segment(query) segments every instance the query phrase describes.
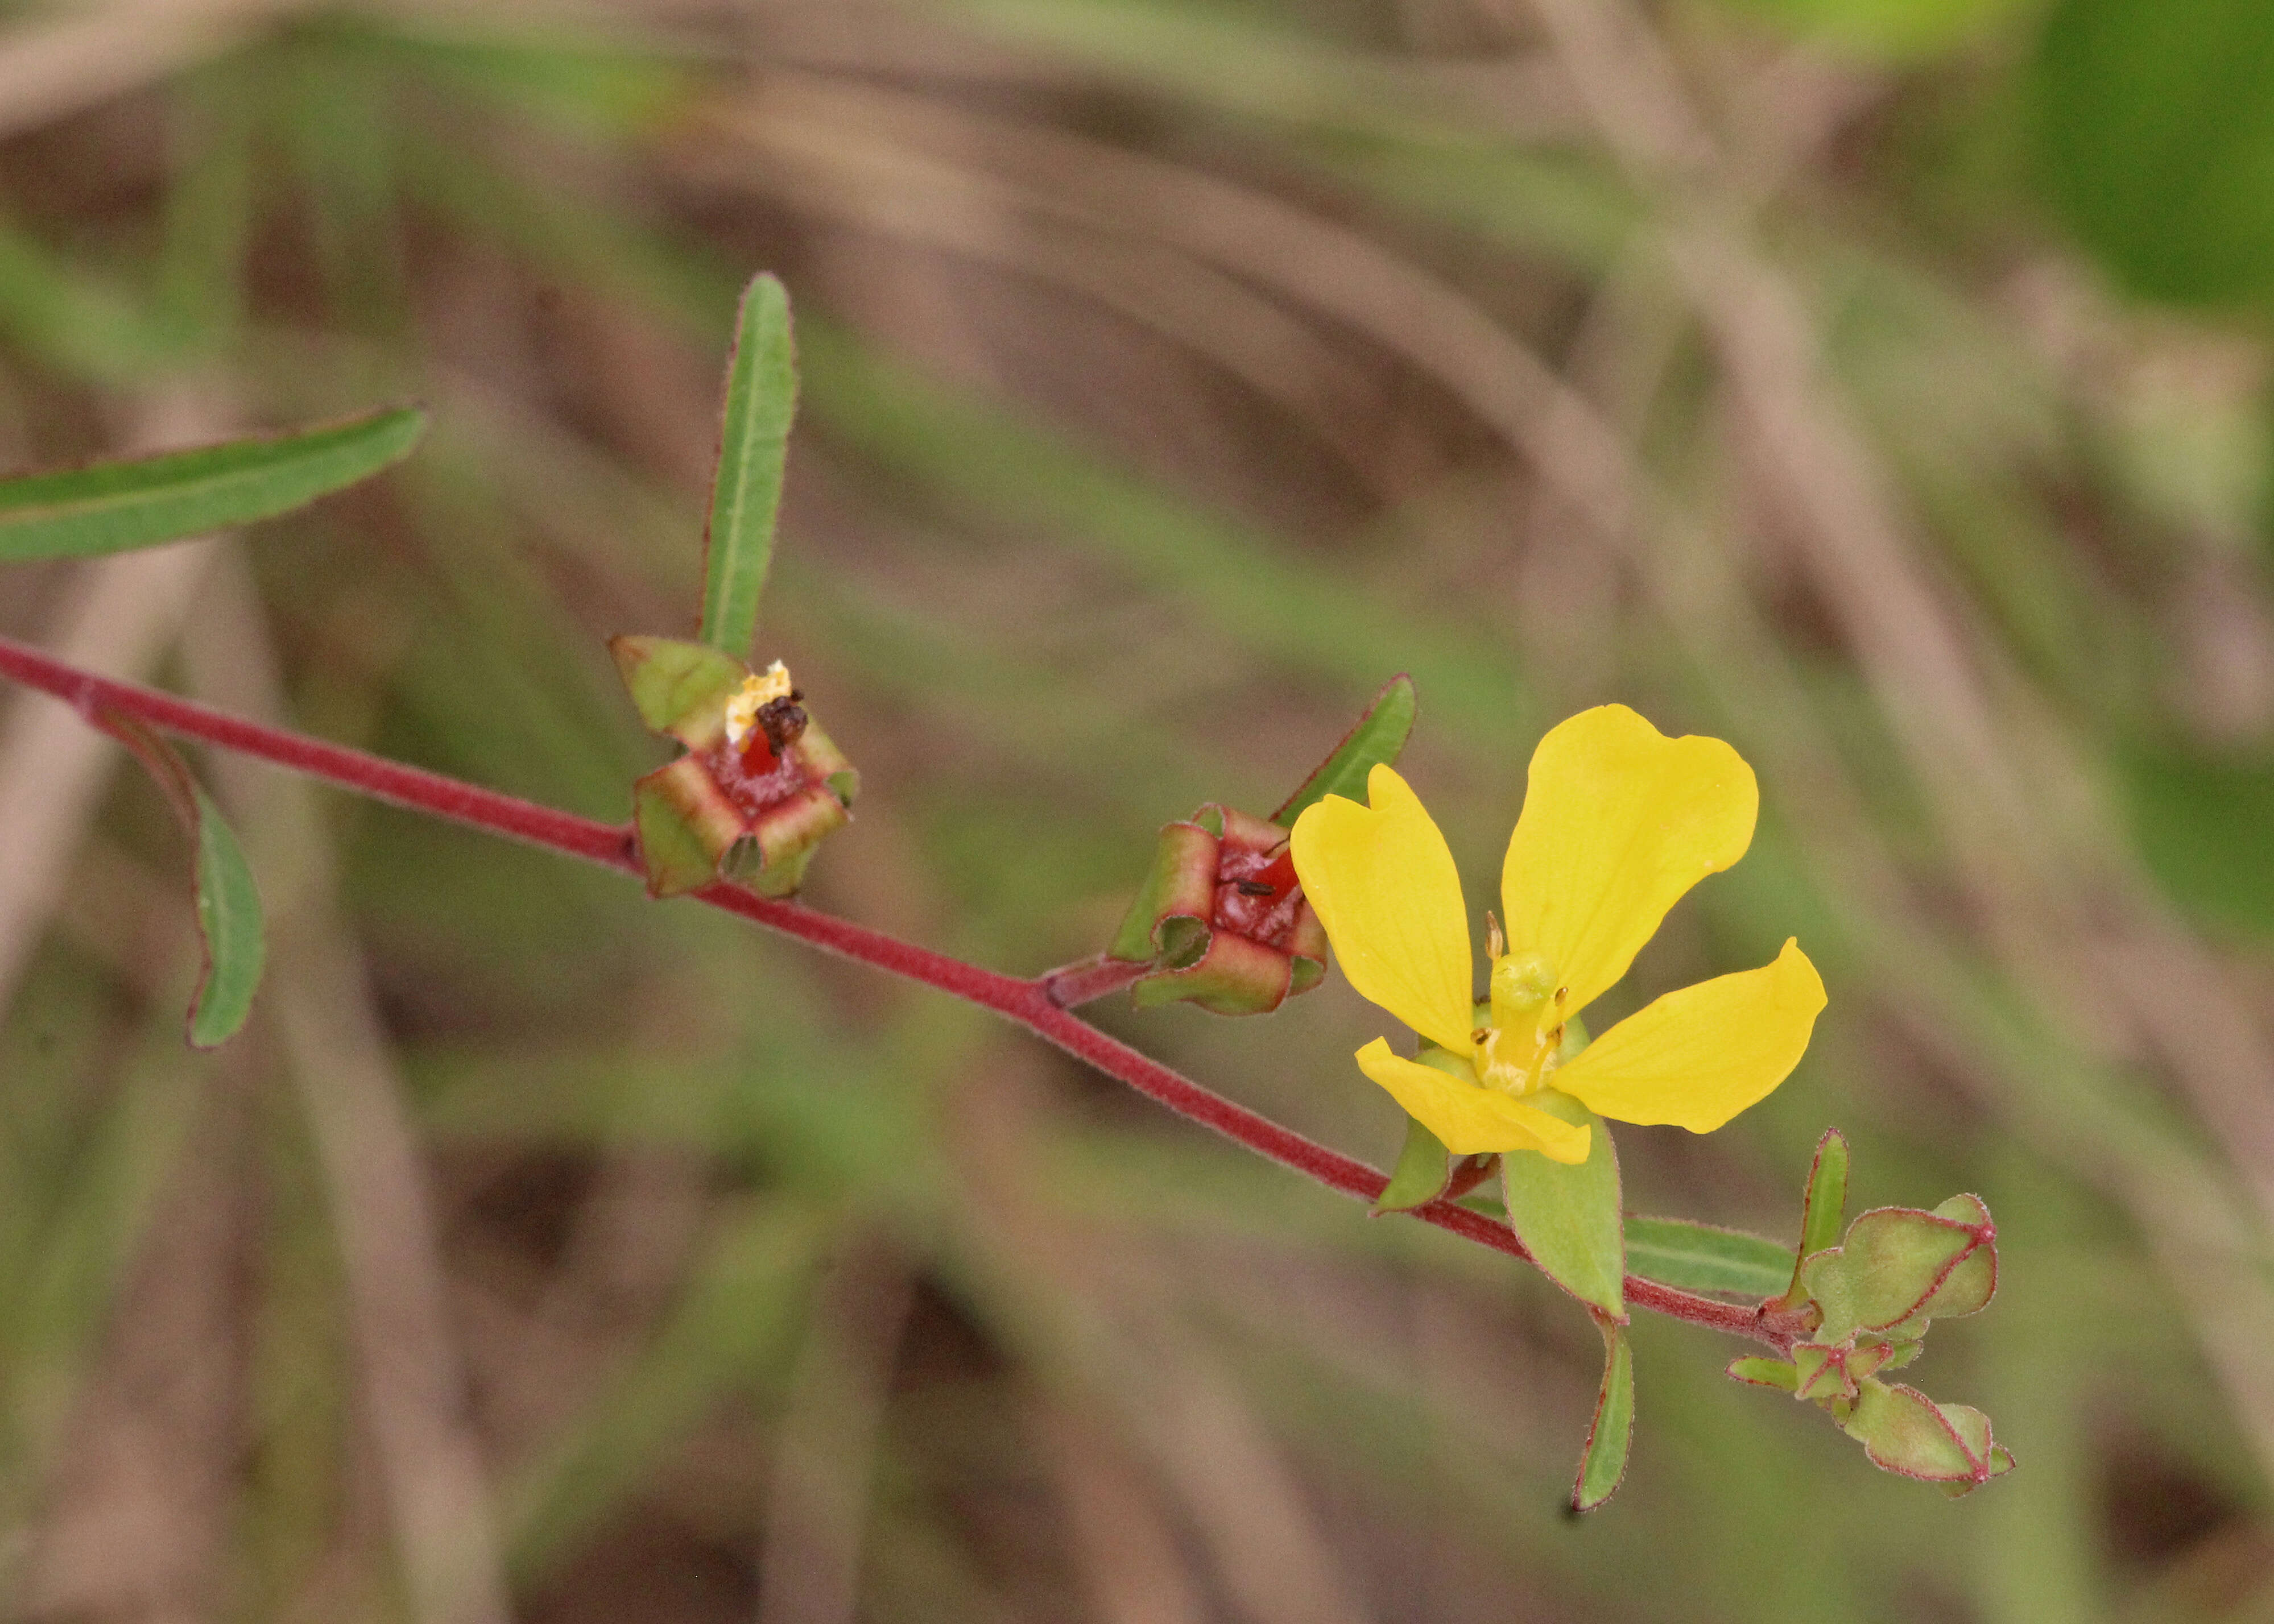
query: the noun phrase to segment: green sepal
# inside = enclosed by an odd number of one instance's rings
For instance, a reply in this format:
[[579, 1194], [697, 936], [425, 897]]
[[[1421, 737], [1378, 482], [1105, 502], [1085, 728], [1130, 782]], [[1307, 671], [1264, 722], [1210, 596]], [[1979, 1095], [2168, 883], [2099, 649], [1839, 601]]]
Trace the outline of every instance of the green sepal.
[[1850, 1227], [1841, 1246], [1810, 1257], [1800, 1268], [1803, 1286], [1823, 1316], [1813, 1339], [1828, 1344], [1846, 1342], [1861, 1331], [1917, 1336], [1931, 1318], [1969, 1314], [1986, 1306], [1996, 1289], [1995, 1232], [1985, 1207], [1975, 1197], [1961, 1195], [1931, 1212], [1891, 1207], [1865, 1212]]
[[1305, 809], [1332, 793], [1364, 803], [1370, 771], [1374, 764], [1394, 764], [1411, 734], [1418, 710], [1418, 698], [1412, 677], [1400, 673], [1383, 686], [1353, 727], [1321, 764], [1273, 815], [1270, 822], [1289, 830]]
[[[1563, 1025], [1563, 1034], [1557, 1047], [1555, 1057], [1558, 1064], [1567, 1064], [1585, 1050], [1591, 1041], [1591, 1036], [1583, 1017], [1575, 1014], [1567, 1018]], [[1488, 1002], [1483, 1006], [1487, 1014], [1479, 1024], [1490, 1026], [1489, 1012], [1490, 1006]]]
[[743, 818], [697, 756], [683, 756], [637, 780], [634, 786], [634, 823], [650, 894], [661, 899], [698, 890], [719, 878], [720, 862], [746, 832]]
[[1911, 1387], [1863, 1380], [1855, 1401], [1839, 1418], [1842, 1430], [1863, 1444], [1872, 1463], [1893, 1473], [1944, 1485], [1947, 1493], [1962, 1494], [2013, 1468], [2012, 1453], [1993, 1441], [1990, 1420], [1982, 1411], [1963, 1404], [1939, 1404]]
[[1371, 1211], [1377, 1216], [1388, 1212], [1409, 1210], [1435, 1199], [1449, 1187], [1451, 1173], [1451, 1154], [1426, 1125], [1409, 1116], [1403, 1147], [1389, 1181], [1374, 1204]]
[[1818, 1402], [1837, 1400], [1853, 1400], [1856, 1397], [1857, 1385], [1846, 1366], [1846, 1348], [1803, 1342], [1792, 1349], [1792, 1360], [1796, 1375], [1796, 1397]]
[[1587, 1161], [1575, 1165], [1559, 1163], [1532, 1151], [1510, 1152], [1502, 1157], [1503, 1189], [1511, 1228], [1537, 1266], [1566, 1291], [1622, 1322], [1625, 1319], [1623, 1283], [1625, 1268], [1619, 1174], [1615, 1151], [1607, 1124], [1575, 1098], [1549, 1087], [1526, 1096], [1524, 1101], [1566, 1122], [1591, 1126], [1592, 1137]]
[[202, 952], [201, 971], [186, 1019], [185, 1035], [192, 1048], [214, 1049], [235, 1035], [246, 1020], [265, 967], [264, 911], [249, 865], [231, 828], [173, 747], [141, 722], [117, 712], [98, 711], [95, 724], [127, 747], [168, 799], [192, 844], [196, 915]]
[[[1171, 921], [1191, 920], [1205, 929], [1213, 910], [1220, 845], [1221, 823], [1212, 831], [1196, 818], [1171, 823], [1161, 829], [1151, 868], [1108, 949], [1109, 957], [1132, 962], [1149, 961], [1162, 957], [1171, 949], [1163, 934]], [[1186, 951], [1186, 965], [1197, 961], [1199, 947], [1186, 932], [1186, 940], [1175, 944]]]
[[1593, 1510], [1612, 1497], [1622, 1482], [1629, 1457], [1634, 1413], [1633, 1376], [1631, 1354], [1623, 1324], [1600, 1312], [1594, 1317], [1606, 1345], [1606, 1368], [1570, 1501], [1575, 1514]]
[[1267, 1014], [1276, 1010], [1292, 991], [1291, 958], [1225, 930], [1202, 931], [1195, 938], [1207, 945], [1198, 960], [1180, 968], [1164, 968], [1134, 983], [1132, 998], [1138, 1008], [1155, 1008], [1176, 1002], [1191, 1001], [1215, 1013], [1227, 1015]]
[[1766, 1299], [1786, 1289], [1795, 1264], [1790, 1250], [1768, 1237], [1689, 1221], [1632, 1215], [1626, 1220], [1626, 1267], [1631, 1274], [1682, 1289]]
[[742, 662], [704, 643], [647, 635], [617, 635], [607, 643], [629, 695], [644, 722], [651, 731], [674, 738], [691, 750], [704, 751], [719, 741], [726, 733], [725, 705], [751, 673]]
[[1734, 1359], [1727, 1368], [1726, 1374], [1733, 1380], [1748, 1384], [1772, 1388], [1788, 1393], [1796, 1393], [1799, 1378], [1797, 1368], [1790, 1362], [1757, 1356], [1743, 1356]]
[[821, 840], [849, 822], [845, 801], [824, 782], [769, 808], [751, 824], [751, 842], [760, 860], [758, 869], [745, 881], [762, 895], [779, 898], [793, 895], [801, 886], [809, 864]]
[[1854, 1344], [1805, 1342], [1795, 1346], [1791, 1355], [1799, 1377], [1796, 1396], [1811, 1401], [1852, 1400], [1856, 1395], [1857, 1383], [1886, 1371], [1902, 1367], [1916, 1359], [1924, 1346], [1917, 1339], [1896, 1341], [1876, 1337], [1859, 1339]]

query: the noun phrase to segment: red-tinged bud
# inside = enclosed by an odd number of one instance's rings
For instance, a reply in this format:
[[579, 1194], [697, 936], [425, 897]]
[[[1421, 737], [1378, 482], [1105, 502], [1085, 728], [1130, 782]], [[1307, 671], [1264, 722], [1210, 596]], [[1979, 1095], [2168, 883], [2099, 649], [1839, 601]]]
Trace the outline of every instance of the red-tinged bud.
[[1283, 827], [1212, 803], [1186, 820], [1163, 826], [1152, 871], [1108, 951], [1111, 958], [1155, 966], [1133, 987], [1135, 1000], [1142, 1008], [1186, 1000], [1223, 1014], [1265, 1013], [1317, 983], [1324, 973], [1328, 945], [1323, 929], [1302, 896]]
[[794, 892], [820, 840], [847, 822], [859, 776], [811, 718], [786, 669], [779, 662], [760, 674], [708, 646], [651, 637], [618, 637], [609, 644], [636, 704], [651, 729], [678, 740], [689, 752], [635, 785], [635, 823], [651, 893], [662, 898], [696, 890], [725, 874], [745, 880], [764, 895], [783, 898]]
[[1994, 1441], [1991, 1422], [1981, 1410], [1960, 1403], [1940, 1404], [1911, 1387], [1864, 1380], [1853, 1402], [1839, 1405], [1834, 1413], [1844, 1431], [1864, 1444], [1871, 1461], [1884, 1470], [1938, 1484], [1947, 1496], [1959, 1497], [2013, 1469], [2012, 1452]]

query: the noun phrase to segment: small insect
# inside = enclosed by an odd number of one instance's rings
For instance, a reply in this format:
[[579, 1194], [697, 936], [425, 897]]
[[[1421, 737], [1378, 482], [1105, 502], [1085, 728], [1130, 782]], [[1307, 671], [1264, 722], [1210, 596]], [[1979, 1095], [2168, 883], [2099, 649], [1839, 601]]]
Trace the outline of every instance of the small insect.
[[809, 714], [796, 701], [802, 696], [797, 689], [792, 689], [787, 695], [768, 701], [757, 710], [755, 720], [757, 727], [762, 730], [775, 756], [779, 756], [802, 735], [809, 724]]
[[776, 756], [803, 733], [809, 718], [797, 702], [802, 697], [784, 665], [777, 660], [763, 673], [748, 676], [727, 704], [725, 717], [728, 742], [738, 749], [754, 730], [762, 730]]
[[1267, 898], [1276, 895], [1277, 888], [1269, 883], [1253, 880], [1240, 880], [1234, 883], [1240, 894], [1251, 898]]

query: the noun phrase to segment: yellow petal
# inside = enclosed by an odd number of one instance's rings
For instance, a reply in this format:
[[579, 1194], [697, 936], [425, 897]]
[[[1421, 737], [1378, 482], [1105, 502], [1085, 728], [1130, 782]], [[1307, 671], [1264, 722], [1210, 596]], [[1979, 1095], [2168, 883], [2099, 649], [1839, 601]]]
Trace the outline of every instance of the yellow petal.
[[1584, 1163], [1589, 1153], [1592, 1128], [1566, 1123], [1507, 1094], [1456, 1078], [1434, 1067], [1394, 1055], [1385, 1041], [1377, 1038], [1357, 1053], [1356, 1058], [1365, 1075], [1386, 1089], [1409, 1114], [1430, 1130], [1450, 1153], [1462, 1154], [1533, 1150], [1563, 1164]]
[[1564, 1012], [1574, 1013], [1617, 981], [1674, 905], [1698, 880], [1733, 865], [1749, 846], [1758, 807], [1754, 773], [1727, 742], [1698, 735], [1669, 740], [1624, 705], [1586, 710], [1560, 724], [1542, 739], [1531, 762], [1525, 801], [1503, 863], [1502, 901], [1510, 950], [1542, 952], [1570, 991]]
[[1442, 836], [1409, 786], [1389, 767], [1376, 764], [1369, 774], [1369, 807], [1331, 794], [1303, 811], [1291, 834], [1292, 857], [1306, 896], [1323, 926], [1345, 974], [1356, 990], [1429, 1038], [1465, 1056], [1472, 1052], [1473, 964], [1458, 876]]
[[1601, 1116], [1642, 1124], [1672, 1124], [1699, 1132], [1711, 1132], [1773, 1090], [1798, 1063], [1826, 997], [1818, 974], [1794, 941], [1788, 940], [1775, 961], [1759, 969], [1728, 974], [1667, 995], [1612, 1028], [1552, 1074], [1553, 1086], [1577, 1096]]

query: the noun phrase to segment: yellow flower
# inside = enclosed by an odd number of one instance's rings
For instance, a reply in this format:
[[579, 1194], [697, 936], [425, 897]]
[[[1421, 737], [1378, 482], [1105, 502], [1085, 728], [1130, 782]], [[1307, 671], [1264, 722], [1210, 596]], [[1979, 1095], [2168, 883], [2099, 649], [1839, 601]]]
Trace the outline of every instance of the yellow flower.
[[1602, 1117], [1710, 1132], [1769, 1094], [1797, 1064], [1826, 997], [1818, 973], [1791, 939], [1768, 966], [1722, 976], [1663, 996], [1567, 1058], [1559, 1058], [1565, 1023], [1621, 978], [1671, 907], [1698, 880], [1734, 865], [1750, 845], [1758, 806], [1754, 774], [1727, 742], [1698, 735], [1668, 740], [1632, 710], [1613, 704], [1575, 715], [1543, 737], [1530, 764], [1526, 798], [1505, 857], [1502, 884], [1506, 936], [1494, 931], [1488, 1019], [1472, 1001], [1472, 951], [1457, 875], [1442, 836], [1407, 784], [1386, 765], [1371, 770], [1368, 806], [1331, 795], [1304, 811], [1292, 833], [1292, 857], [1304, 890], [1354, 989], [1440, 1047], [1419, 1061], [1399, 1057], [1379, 1038], [1357, 1052], [1359, 1066], [1455, 1154], [1535, 1150], [1561, 1163], [1585, 1161], [1592, 1132], [1526, 1101], [1549, 1089], [1574, 1097]]

